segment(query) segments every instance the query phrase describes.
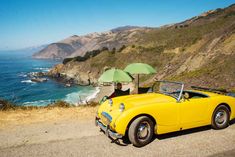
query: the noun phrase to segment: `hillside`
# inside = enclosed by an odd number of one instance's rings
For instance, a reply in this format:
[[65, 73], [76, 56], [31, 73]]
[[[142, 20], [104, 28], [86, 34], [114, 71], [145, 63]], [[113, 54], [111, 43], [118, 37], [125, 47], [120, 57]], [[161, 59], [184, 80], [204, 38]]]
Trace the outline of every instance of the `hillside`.
[[107, 49], [112, 50], [114, 48], [119, 48], [123, 45], [129, 45], [136, 42], [136, 40], [135, 36], [139, 34], [139, 35], [143, 32], [144, 32], [149, 29], [148, 28], [144, 28], [131, 26], [127, 26], [123, 27], [120, 27], [106, 32], [98, 33], [92, 33], [84, 36], [80, 36], [74, 35], [56, 43], [53, 43], [49, 45], [45, 48], [37, 53], [34, 54], [33, 57], [39, 59], [63, 59], [68, 57], [83, 56], [85, 55], [87, 51], [98, 50], [96, 49], [101, 49], [104, 47], [109, 48]]
[[[124, 68], [127, 65], [134, 62], [142, 62], [147, 63], [155, 67], [158, 72], [156, 76], [142, 76], [141, 80], [148, 84], [153, 78], [183, 81], [187, 83], [191, 83], [195, 85], [206, 86], [210, 86], [220, 88], [224, 88], [235, 89], [235, 81], [234, 83], [235, 74], [235, 5], [231, 5], [228, 8], [212, 10], [177, 24], [168, 25], [158, 28], [131, 28], [127, 30], [122, 30], [110, 34], [110, 36], [116, 36], [115, 40], [107, 39], [105, 43], [111, 45], [107, 51], [107, 49], [101, 50], [100, 48], [108, 46], [100, 44], [92, 50], [98, 49], [102, 52], [87, 58], [82, 61], [75, 58], [70, 59], [70, 61], [55, 67], [50, 73], [51, 74], [62, 73], [75, 79], [79, 82], [86, 83], [89, 77], [92, 82], [96, 82], [101, 73], [106, 69], [112, 67]], [[68, 55], [70, 57], [77, 55], [83, 55], [88, 51], [77, 51]], [[89, 42], [85, 44], [93, 45], [93, 42]], [[100, 35], [98, 35], [97, 39], [100, 39]], [[121, 48], [121, 45], [127, 45], [125, 46]], [[115, 51], [111, 49], [115, 47]]]

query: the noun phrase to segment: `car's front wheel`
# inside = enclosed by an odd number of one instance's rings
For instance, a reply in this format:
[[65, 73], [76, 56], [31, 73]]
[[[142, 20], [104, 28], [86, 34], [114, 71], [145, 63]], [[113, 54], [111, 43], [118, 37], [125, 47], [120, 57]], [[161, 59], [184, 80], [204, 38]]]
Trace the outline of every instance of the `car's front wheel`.
[[131, 124], [128, 131], [128, 137], [130, 141], [134, 146], [141, 147], [151, 142], [154, 132], [154, 124], [152, 120], [146, 116], [141, 116], [134, 120]]
[[225, 105], [221, 105], [217, 107], [214, 112], [212, 116], [212, 127], [215, 129], [223, 129], [227, 127], [228, 127], [229, 123], [230, 116], [230, 112], [228, 108], [228, 107], [225, 106]]

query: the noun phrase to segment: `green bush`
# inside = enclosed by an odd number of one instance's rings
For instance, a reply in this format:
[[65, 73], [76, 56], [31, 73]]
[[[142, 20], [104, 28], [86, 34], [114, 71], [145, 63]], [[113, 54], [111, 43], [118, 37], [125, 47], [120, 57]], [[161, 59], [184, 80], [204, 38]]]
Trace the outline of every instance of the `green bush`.
[[83, 56], [77, 56], [73, 58], [66, 58], [63, 60], [63, 64], [66, 64], [71, 61], [83, 62], [89, 59], [90, 58], [94, 57], [100, 53], [103, 51], [102, 50], [104, 50], [108, 49], [105, 47], [101, 48], [103, 49], [101, 50], [98, 49], [99, 50], [94, 50], [86, 52], [87, 53]]
[[73, 60], [73, 58], [66, 58], [63, 60], [63, 64], [67, 64], [69, 62]]

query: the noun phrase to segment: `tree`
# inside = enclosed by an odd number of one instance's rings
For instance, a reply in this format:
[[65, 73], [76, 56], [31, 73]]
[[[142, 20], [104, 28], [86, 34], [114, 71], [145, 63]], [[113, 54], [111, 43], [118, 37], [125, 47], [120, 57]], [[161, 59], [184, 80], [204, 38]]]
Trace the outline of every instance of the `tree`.
[[123, 45], [122, 46], [119, 50], [119, 52], [122, 52], [126, 47], [127, 46]]
[[114, 47], [111, 52], [113, 54], [116, 52], [116, 48]]
[[103, 51], [107, 51], [110, 50], [106, 47], [104, 47], [100, 50]]

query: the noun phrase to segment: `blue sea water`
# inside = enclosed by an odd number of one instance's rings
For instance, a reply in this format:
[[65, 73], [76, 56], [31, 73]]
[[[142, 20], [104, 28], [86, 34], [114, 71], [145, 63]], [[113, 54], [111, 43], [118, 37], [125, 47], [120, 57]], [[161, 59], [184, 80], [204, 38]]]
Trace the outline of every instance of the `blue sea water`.
[[80, 103], [85, 100], [95, 96], [94, 94], [98, 92], [96, 88], [90, 86], [86, 87], [76, 86], [70, 87], [66, 87], [62, 84], [50, 79], [46, 82], [40, 83], [36, 83], [31, 81], [28, 75], [31, 72], [47, 71], [54, 65], [59, 63], [58, 61], [46, 60], [40, 60], [32, 59], [30, 54], [23, 52], [0, 52], [0, 99], [5, 99], [15, 103], [18, 105], [39, 106], [44, 106], [50, 104], [50, 103], [59, 100], [63, 100], [75, 104]]

